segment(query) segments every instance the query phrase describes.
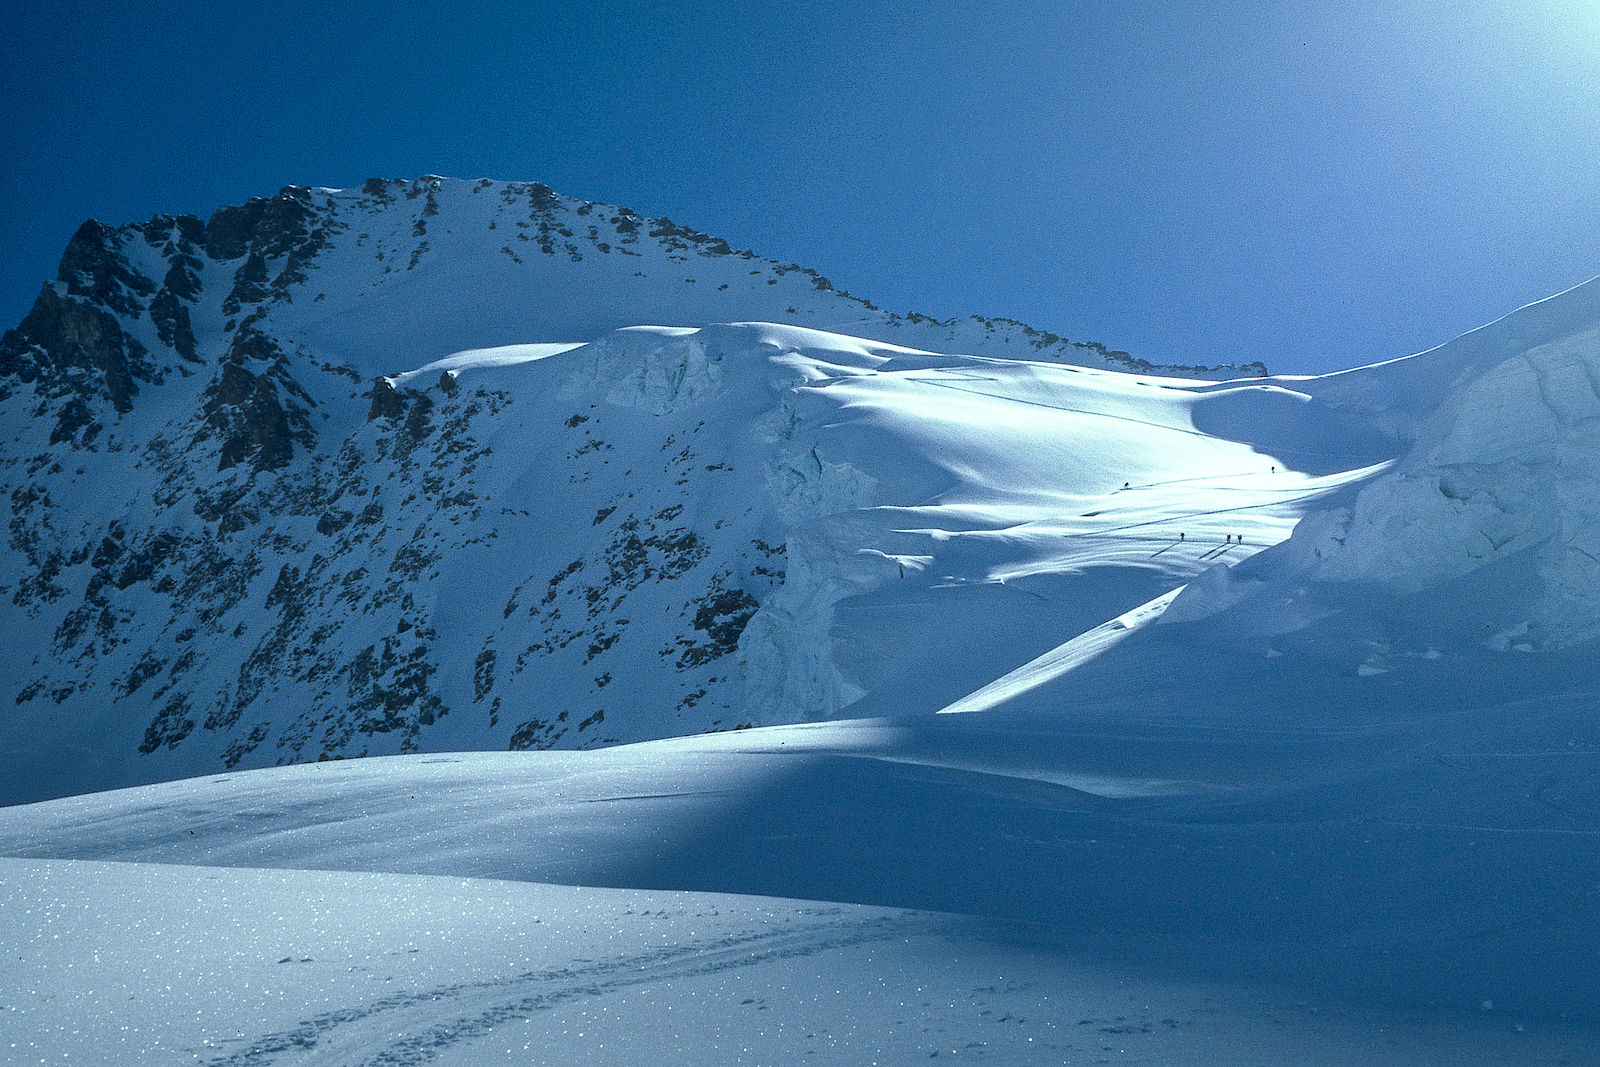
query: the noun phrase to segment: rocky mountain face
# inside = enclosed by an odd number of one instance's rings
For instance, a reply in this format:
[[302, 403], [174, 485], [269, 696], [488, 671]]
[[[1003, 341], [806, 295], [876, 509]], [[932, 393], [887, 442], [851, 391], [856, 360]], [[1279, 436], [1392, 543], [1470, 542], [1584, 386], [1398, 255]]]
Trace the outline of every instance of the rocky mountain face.
[[[571, 747], [751, 723], [749, 680], [734, 653], [752, 620], [785, 584], [794, 529], [864, 489], [797, 440], [774, 388], [822, 371], [771, 366], [778, 344], [754, 331], [703, 337], [623, 327], [761, 320], [831, 330], [894, 344], [1139, 369], [1132, 357], [1004, 321], [889, 315], [806, 269], [768, 261], [666, 220], [559, 196], [543, 185], [429, 178], [342, 190], [294, 188], [201, 218], [164, 216], [117, 228], [86, 222], [24, 320], [0, 339], [0, 489], [11, 503], [0, 598], [9, 664], [3, 676], [6, 800], [219, 769], [441, 747]], [[528, 352], [413, 373], [463, 349], [599, 339], [580, 356], [538, 361]], [[828, 712], [841, 701], [759, 692], [762, 716], [795, 719]], [[765, 377], [726, 396], [727, 365], [742, 359]], [[795, 639], [777, 615], [758, 628], [769, 642]]]

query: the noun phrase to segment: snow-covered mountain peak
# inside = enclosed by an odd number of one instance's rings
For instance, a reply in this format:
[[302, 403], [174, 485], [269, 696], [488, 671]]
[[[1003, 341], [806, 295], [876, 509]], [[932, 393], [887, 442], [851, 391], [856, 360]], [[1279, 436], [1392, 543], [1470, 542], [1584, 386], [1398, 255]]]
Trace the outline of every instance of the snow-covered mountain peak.
[[[1582, 287], [1422, 356], [1322, 378], [1159, 376], [1106, 351], [990, 320], [949, 323], [888, 315], [800, 268], [769, 262], [662, 219], [561, 197], [542, 185], [430, 178], [343, 190], [293, 188], [213, 215], [81, 229], [30, 316], [0, 343], [1, 474], [13, 513], [0, 619], [14, 652], [4, 780], [22, 797], [229, 767], [428, 749], [573, 747], [845, 715], [916, 715], [1068, 700], [1084, 670], [1160, 631], [1209, 641], [1222, 625], [1275, 640], [1350, 604], [1434, 593], [1482, 571], [1515, 595], [1485, 596], [1459, 649], [1572, 646], [1595, 635], [1594, 357], [1600, 310]], [[1376, 626], [1337, 639], [1396, 643]]]
[[195, 297], [202, 275], [221, 302], [225, 330], [248, 318], [313, 345], [335, 341], [363, 377], [379, 373], [387, 354], [401, 350], [438, 358], [437, 345], [495, 346], [541, 340], [585, 339], [637, 324], [698, 325], [735, 320], [786, 322], [915, 346], [951, 347], [1130, 369], [1142, 363], [1093, 343], [1077, 344], [1008, 320], [971, 319], [940, 322], [918, 314], [893, 315], [835, 289], [813, 270], [767, 260], [665, 218], [647, 219], [628, 209], [566, 198], [542, 184], [429, 177], [412, 181], [370, 180], [358, 189], [286, 187], [275, 196], [217, 210], [209, 220], [161, 218], [115, 230], [90, 222], [74, 238], [59, 276], [78, 295], [96, 294], [126, 311], [145, 310], [162, 284], [180, 299]]

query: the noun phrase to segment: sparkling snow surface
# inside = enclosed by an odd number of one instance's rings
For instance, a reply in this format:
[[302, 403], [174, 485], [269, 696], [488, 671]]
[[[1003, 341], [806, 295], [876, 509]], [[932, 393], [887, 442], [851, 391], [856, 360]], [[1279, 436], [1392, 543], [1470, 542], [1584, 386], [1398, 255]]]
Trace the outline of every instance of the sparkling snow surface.
[[1090, 963], [1065, 952], [1015, 943], [990, 924], [911, 911], [713, 894], [596, 889], [452, 878], [137, 864], [0, 860], [0, 937], [9, 959], [0, 976], [0, 1060], [9, 1063], [432, 1064], [895, 1064], [915, 1062], [1216, 1064], [1313, 1062], [1331, 1065], [1584, 1063], [1597, 1046], [1579, 1032], [1521, 1027], [1489, 1012], [1455, 1018], [1426, 1012], [1355, 1009], [1286, 990], [1171, 977], [1149, 968]]
[[[877, 722], [776, 728], [591, 752], [420, 756], [299, 766], [87, 796], [0, 811], [0, 852], [89, 859], [0, 861], [0, 939], [8, 958], [0, 991], [14, 1061], [270, 1063], [895, 1063], [941, 1055], [993, 1063], [1584, 1063], [1600, 1050], [1593, 1034], [1527, 1016], [1529, 989], [1584, 946], [1551, 944], [1542, 932], [1569, 904], [1551, 894], [1564, 879], [1531, 868], [1595, 857], [1549, 825], [1436, 827], [1413, 805], [1407, 823], [1346, 815], [1324, 800], [1314, 824], [1218, 811], [1194, 825], [1207, 799], [1367, 764], [1398, 737], [1323, 739], [1175, 731], [1143, 737], [977, 730], [970, 715], [924, 730]], [[1361, 1006], [1359, 994], [1409, 968], [1414, 982], [1439, 983], [1440, 941], [1470, 946], [1472, 1002], [1449, 1011]], [[1332, 968], [1300, 988], [1239, 982], [1232, 954], [1255, 951], [1295, 979], [1308, 964]], [[1482, 959], [1510, 946], [1539, 951], [1519, 975], [1481, 973]], [[1412, 862], [1463, 884], [1395, 883], [1395, 862], [1409, 851]], [[996, 922], [899, 909], [899, 904], [1010, 917]], [[889, 908], [778, 899], [782, 889], [817, 900], [874, 901]], [[702, 892], [584, 889], [583, 885], [691, 887]], [[1493, 763], [1453, 760], [1479, 777]]]

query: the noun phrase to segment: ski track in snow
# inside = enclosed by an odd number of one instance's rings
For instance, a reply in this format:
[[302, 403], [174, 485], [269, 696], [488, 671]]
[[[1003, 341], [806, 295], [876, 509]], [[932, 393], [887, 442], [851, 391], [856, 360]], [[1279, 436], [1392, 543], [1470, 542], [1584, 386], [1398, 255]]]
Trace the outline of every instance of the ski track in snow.
[[909, 915], [899, 918], [886, 917], [861, 925], [820, 923], [799, 931], [751, 932], [706, 942], [515, 975], [508, 978], [425, 988], [305, 1019], [290, 1029], [247, 1037], [241, 1050], [204, 1061], [212, 1067], [263, 1067], [273, 1063], [354, 1064], [408, 1067], [431, 1062], [454, 1046], [480, 1039], [501, 1026], [574, 999], [598, 996], [636, 986], [670, 985], [673, 980], [700, 977], [787, 960], [793, 960], [888, 939], [924, 935], [941, 925], [932, 917]]
[[[1251, 1062], [1355, 1067], [1592, 1062], [1594, 1035], [1579, 1029], [1525, 1025], [1481, 1010], [1470, 1015], [1364, 1008], [1272, 986], [1188, 979], [1136, 967], [1098, 966], [1033, 941], [1029, 933], [946, 915], [711, 894], [625, 891], [441, 878], [113, 863], [0, 860], [0, 882], [17, 887], [0, 927], [16, 962], [0, 976], [0, 1058], [22, 1062], [269, 1064], [562, 1064], [901, 1063], [946, 1057], [993, 1063], [1123, 1063], [1228, 1067]], [[147, 945], [106, 938], [127, 929]]]

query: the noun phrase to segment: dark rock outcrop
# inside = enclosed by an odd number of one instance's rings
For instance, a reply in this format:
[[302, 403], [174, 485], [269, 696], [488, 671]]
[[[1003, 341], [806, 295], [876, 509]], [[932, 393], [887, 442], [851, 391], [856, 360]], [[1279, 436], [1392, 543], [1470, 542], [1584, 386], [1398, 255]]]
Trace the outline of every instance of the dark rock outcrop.
[[265, 259], [259, 251], [252, 250], [236, 273], [234, 285], [222, 305], [223, 314], [234, 315], [239, 313], [242, 305], [259, 303], [269, 295], [267, 269]]
[[[284, 468], [292, 460], [296, 441], [310, 448], [316, 443], [307, 414], [294, 401], [310, 402], [303, 389], [288, 375], [286, 362], [272, 338], [246, 327], [237, 334], [217, 378], [206, 388], [202, 407], [203, 423], [202, 438], [214, 435], [222, 438], [219, 471], [247, 462], [255, 472]], [[291, 396], [287, 402], [280, 394], [280, 387]]]
[[150, 297], [156, 290], [156, 284], [133, 269], [117, 249], [120, 238], [117, 232], [92, 219], [82, 224], [69, 243], [59, 264], [58, 279], [66, 284], [69, 295], [88, 299], [123, 314], [136, 314], [144, 308], [140, 297]]
[[403, 415], [405, 410], [404, 402], [398, 392], [387, 378], [380, 377], [375, 379], [369, 394], [371, 401], [367, 418], [369, 422], [379, 418], [396, 419]]
[[149, 313], [162, 342], [172, 348], [184, 359], [191, 362], [201, 362], [188, 308], [182, 304], [173, 290], [164, 287], [151, 302]]
[[278, 469], [286, 465], [293, 457], [292, 437], [288, 418], [270, 377], [251, 373], [238, 363], [224, 364], [219, 376], [207, 390], [203, 409], [207, 425], [218, 431], [223, 438], [218, 470], [227, 469], [247, 460], [258, 470]]
[[271, 199], [253, 198], [243, 205], [220, 208], [206, 225], [205, 251], [214, 259], [231, 261], [253, 250], [270, 257], [287, 255], [295, 245], [308, 238], [315, 212], [310, 203], [308, 189], [290, 186]]
[[178, 256], [172, 263], [163, 281], [163, 290], [185, 300], [192, 300], [199, 294], [201, 283], [197, 271], [198, 263], [187, 256]]
[[58, 374], [79, 372], [77, 385], [102, 391], [119, 414], [130, 410], [138, 390], [137, 380], [151, 380], [153, 373], [147, 349], [123, 330], [115, 316], [86, 302], [61, 295], [53, 285], [46, 285], [23, 322], [0, 338], [0, 377], [12, 377], [29, 384]]

